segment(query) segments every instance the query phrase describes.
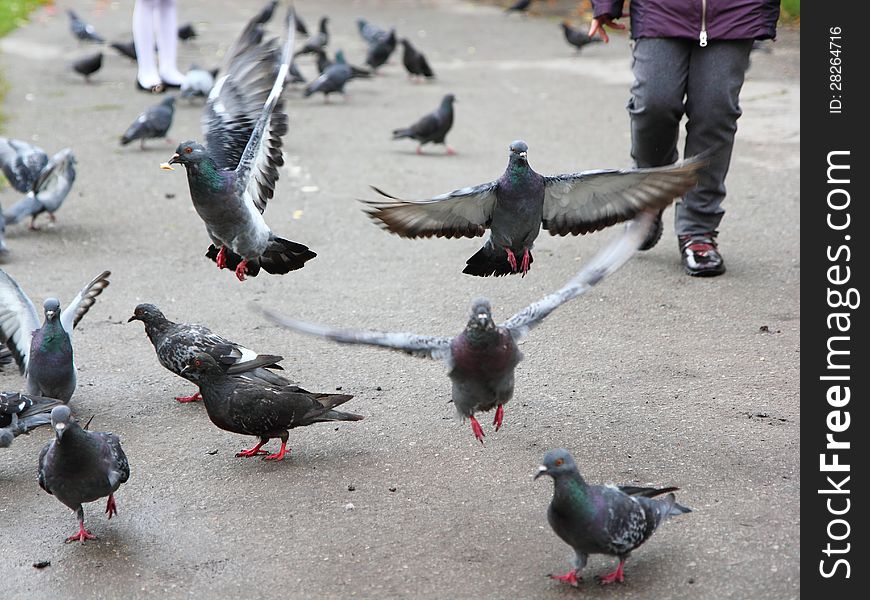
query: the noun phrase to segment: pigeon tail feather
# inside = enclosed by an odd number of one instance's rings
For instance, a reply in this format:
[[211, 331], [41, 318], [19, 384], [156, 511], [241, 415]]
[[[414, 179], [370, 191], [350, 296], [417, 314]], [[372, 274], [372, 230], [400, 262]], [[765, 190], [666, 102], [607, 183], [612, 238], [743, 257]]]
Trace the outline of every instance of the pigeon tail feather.
[[261, 267], [270, 274], [284, 274], [302, 268], [307, 261], [317, 256], [315, 252], [311, 251], [308, 247], [298, 243], [275, 236], [271, 241], [269, 246], [259, 260]]
[[[463, 270], [463, 273], [475, 276], [483, 277], [494, 276], [499, 277], [518, 273], [520, 271], [514, 271], [508, 261], [506, 252], [502, 249], [496, 248], [487, 243], [475, 254], [467, 260], [466, 266]], [[529, 265], [534, 261], [531, 252], [529, 252]]]

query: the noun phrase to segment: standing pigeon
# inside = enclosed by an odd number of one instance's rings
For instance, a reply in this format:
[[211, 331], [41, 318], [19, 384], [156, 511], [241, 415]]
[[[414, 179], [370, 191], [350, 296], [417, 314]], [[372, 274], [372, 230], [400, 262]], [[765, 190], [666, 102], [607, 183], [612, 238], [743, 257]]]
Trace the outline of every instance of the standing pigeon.
[[45, 320], [41, 328], [38, 316], [33, 304], [17, 283], [4, 271], [0, 269], [0, 342], [6, 343], [12, 353], [22, 375], [26, 376], [28, 393], [58, 399], [65, 403], [69, 401], [76, 387], [76, 370], [73, 359], [72, 331], [109, 283], [110, 271], [104, 271], [84, 287], [67, 307], [62, 312], [57, 298], [47, 298], [43, 304]]
[[211, 421], [221, 429], [239, 434], [256, 436], [260, 439], [255, 446], [237, 453], [236, 457], [250, 457], [266, 453], [260, 448], [273, 438], [280, 438], [281, 444], [279, 452], [265, 456], [263, 460], [282, 460], [289, 450], [286, 446], [290, 429], [319, 422], [342, 421], [359, 421], [363, 416], [332, 410], [348, 401], [354, 396], [342, 394], [311, 393], [294, 385], [265, 385], [234, 376], [255, 365], [260, 361], [234, 364], [228, 367], [222, 366], [208, 353], [197, 353], [186, 369], [197, 377], [206, 410]]
[[319, 26], [319, 32], [313, 36], [311, 36], [301, 48], [293, 54], [294, 58], [297, 56], [316, 53], [319, 50], [324, 50], [329, 41], [329, 35], [327, 25], [329, 21], [329, 17], [325, 16], [320, 19]]
[[112, 42], [109, 46], [116, 50], [122, 55], [134, 61], [138, 60], [135, 48], [133, 41], [129, 41], [127, 42]]
[[423, 77], [427, 79], [434, 78], [434, 73], [431, 69], [424, 55], [415, 48], [408, 39], [402, 37], [401, 42], [403, 46], [403, 63], [410, 77]]
[[397, 40], [395, 28], [391, 28], [389, 32], [380, 36], [374, 41], [369, 44], [367, 52], [366, 63], [374, 70], [376, 70], [388, 61], [397, 44]]
[[459, 417], [469, 419], [475, 437], [483, 443], [484, 432], [475, 417], [475, 412], [496, 410], [493, 422], [497, 431], [501, 426], [504, 414], [504, 404], [511, 399], [514, 389], [514, 370], [523, 357], [518, 345], [528, 332], [562, 304], [585, 293], [605, 277], [615, 271], [630, 258], [643, 240], [654, 219], [654, 214], [644, 213], [628, 225], [625, 232], [596, 255], [591, 262], [563, 287], [523, 309], [499, 326], [493, 321], [490, 302], [485, 299], [477, 299], [472, 304], [470, 318], [463, 332], [453, 338], [428, 336], [405, 333], [384, 333], [333, 329], [288, 318], [264, 308], [265, 315], [277, 324], [300, 332], [327, 338], [340, 343], [372, 345], [401, 351], [413, 356], [446, 361], [452, 385], [452, 400]]
[[445, 141], [446, 135], [452, 127], [454, 118], [454, 112], [453, 105], [456, 97], [452, 94], [447, 94], [443, 98], [439, 107], [434, 111], [426, 115], [408, 128], [393, 130], [393, 140], [408, 138], [416, 140], [419, 144], [417, 148], [417, 154], [423, 154], [422, 146], [427, 143], [445, 144], [448, 156], [456, 153]]
[[[335, 64], [335, 61], [330, 60], [325, 50], [319, 50], [316, 52], [317, 56], [317, 66], [319, 74], [323, 74], [329, 66]], [[371, 78], [371, 71], [352, 65], [348, 65], [351, 70], [351, 78]], [[341, 55], [340, 63], [347, 63], [342, 50], [338, 50], [336, 55], [338, 61], [339, 52]]]
[[209, 71], [201, 68], [196, 65], [191, 65], [190, 69], [186, 73], [181, 85], [181, 97], [189, 99], [196, 97], [202, 97], [207, 98], [214, 85], [217, 70]]
[[50, 413], [53, 407], [57, 406], [62, 403], [55, 399], [38, 396], [23, 395], [15, 392], [1, 392], [0, 397], [0, 448], [5, 448], [10, 446], [16, 436], [28, 433], [36, 428], [50, 423]]
[[67, 10], [70, 20], [70, 29], [74, 36], [81, 41], [100, 43], [105, 42], [105, 39], [98, 35], [94, 27], [80, 19], [73, 10]]
[[288, 70], [286, 81], [285, 83], [294, 84], [305, 84], [306, 80], [302, 74], [299, 70], [295, 62], [291, 62], [290, 66]]
[[576, 48], [578, 54], [583, 47], [591, 43], [602, 42], [601, 38], [597, 37], [590, 37], [587, 32], [582, 30], [571, 27], [570, 22], [564, 21], [561, 25], [565, 38], [568, 43]]
[[344, 87], [347, 82], [354, 77], [353, 68], [345, 62], [343, 53], [340, 49], [336, 54], [336, 61], [327, 67], [321, 75], [315, 80], [308, 84], [303, 93], [303, 97], [308, 97], [313, 94], [319, 92], [324, 94], [324, 101], [328, 103], [328, 96], [332, 93], [340, 93], [345, 96]]
[[178, 28], [178, 38], [183, 41], [187, 41], [191, 39], [196, 38], [198, 35], [192, 23], [186, 23]]
[[366, 42], [370, 44], [373, 43], [381, 37], [387, 35], [386, 31], [368, 22], [362, 18], [357, 18], [356, 23], [360, 34]]
[[69, 542], [97, 538], [84, 528], [83, 503], [95, 501], [108, 496], [105, 512], [109, 519], [118, 512], [113, 494], [128, 480], [130, 471], [128, 462], [117, 435], [106, 432], [93, 432], [83, 429], [72, 419], [69, 406], [56, 406], [51, 413], [51, 422], [56, 437], [44, 446], [39, 457], [38, 481], [40, 486], [76, 513], [79, 525], [79, 531], [65, 540]]
[[261, 268], [271, 274], [284, 274], [300, 268], [317, 255], [305, 246], [279, 237], [272, 232], [262, 217], [267, 203], [272, 198], [279, 175], [278, 168], [283, 165], [282, 138], [288, 131], [288, 120], [281, 97], [290, 64], [290, 55], [294, 38], [292, 10], [288, 12], [285, 28], [287, 36], [282, 49], [274, 39], [261, 44], [252, 43], [251, 32], [258, 24], [252, 20], [245, 28], [228, 57], [228, 62], [208, 98], [202, 123], [207, 147], [190, 140], [180, 144], [176, 152], [162, 168], [172, 169], [171, 164], [181, 164], [186, 168], [192, 201], [213, 243], [206, 254], [221, 269], [231, 267], [240, 281], [257, 275]]
[[[547, 475], [554, 479], [554, 494], [547, 513], [549, 524], [557, 535], [574, 549], [575, 554], [570, 571], [564, 575], [550, 577], [576, 587], [581, 580], [579, 573], [584, 568], [589, 554], [604, 554], [618, 557], [619, 563], [615, 571], [599, 578], [601, 584], [624, 581], [623, 567], [631, 552], [645, 542], [666, 519], [692, 511], [677, 503], [673, 494], [678, 488], [672, 487], [660, 489], [633, 486], [589, 485], [580, 474], [570, 453], [564, 449], [554, 449], [547, 453], [534, 478]], [[662, 499], [656, 497], [666, 493]]]
[[90, 83], [91, 81], [90, 76], [97, 72], [102, 67], [103, 57], [102, 51], [79, 58], [72, 62], [72, 67], [74, 71], [84, 76], [86, 83]]
[[[183, 374], [184, 369], [195, 354], [202, 352], [208, 353], [225, 363], [247, 362], [262, 356], [254, 351], [226, 339], [204, 326], [196, 324], [175, 323], [167, 319], [159, 309], [152, 304], [138, 304], [128, 322], [139, 320], [145, 325], [145, 331], [155, 350], [160, 364], [173, 373], [197, 383], [190, 373]], [[274, 373], [268, 369], [283, 369], [278, 364], [271, 364], [245, 372], [244, 377], [263, 384], [282, 385], [290, 385], [290, 381]], [[178, 402], [189, 402], [202, 399], [198, 392], [191, 396], [175, 397]]]
[[60, 207], [68, 195], [76, 177], [76, 158], [70, 148], [65, 148], [55, 154], [41, 170], [31, 190], [20, 200], [3, 213], [4, 226], [15, 224], [25, 218], [30, 217], [29, 229], [34, 230], [39, 229], [34, 222], [41, 213], [47, 213], [51, 223], [56, 221], [55, 213]]
[[464, 273], [477, 276], [504, 275], [521, 272], [525, 276], [533, 260], [531, 250], [542, 226], [553, 235], [575, 235], [593, 232], [632, 218], [643, 210], [660, 210], [695, 185], [698, 171], [706, 162], [697, 157], [669, 166], [645, 169], [601, 170], [546, 176], [539, 175], [528, 164], [526, 143], [518, 140], [510, 145], [509, 164], [504, 174], [495, 181], [461, 189], [422, 201], [404, 201], [373, 188], [388, 200], [368, 202], [366, 212], [385, 229], [403, 237], [478, 237], [490, 229], [490, 237], [482, 248], [467, 261]]
[[140, 148], [144, 150], [146, 139], [161, 138], [166, 138], [168, 131], [171, 126], [174, 114], [175, 96], [169, 95], [158, 104], [149, 108], [137, 117], [120, 138], [120, 145], [126, 145], [135, 140], [140, 140]]

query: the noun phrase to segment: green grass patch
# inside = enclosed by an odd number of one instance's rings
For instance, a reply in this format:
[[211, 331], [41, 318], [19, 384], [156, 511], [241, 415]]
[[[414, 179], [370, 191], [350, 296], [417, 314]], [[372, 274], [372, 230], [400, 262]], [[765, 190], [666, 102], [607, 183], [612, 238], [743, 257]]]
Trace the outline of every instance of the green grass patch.
[[48, 0], [2, 0], [0, 3], [0, 37], [6, 34], [27, 22], [27, 17], [31, 11], [41, 5], [46, 4]]
[[800, 0], [781, 0], [781, 13], [784, 18], [788, 20], [799, 20], [800, 16]]

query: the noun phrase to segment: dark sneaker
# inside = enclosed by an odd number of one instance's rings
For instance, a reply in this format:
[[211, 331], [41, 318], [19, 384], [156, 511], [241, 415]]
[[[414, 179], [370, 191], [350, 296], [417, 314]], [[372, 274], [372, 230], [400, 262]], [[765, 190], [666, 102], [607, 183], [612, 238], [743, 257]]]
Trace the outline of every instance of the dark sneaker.
[[661, 237], [663, 232], [663, 228], [662, 215], [665, 209], [663, 209], [658, 213], [657, 217], [643, 242], [638, 249], [642, 251], [650, 250], [657, 244]]
[[723, 258], [719, 252], [716, 240], [718, 232], [714, 231], [708, 233], [678, 236], [681, 259], [687, 273], [692, 276], [705, 276], [709, 277], [721, 275], [726, 271]]

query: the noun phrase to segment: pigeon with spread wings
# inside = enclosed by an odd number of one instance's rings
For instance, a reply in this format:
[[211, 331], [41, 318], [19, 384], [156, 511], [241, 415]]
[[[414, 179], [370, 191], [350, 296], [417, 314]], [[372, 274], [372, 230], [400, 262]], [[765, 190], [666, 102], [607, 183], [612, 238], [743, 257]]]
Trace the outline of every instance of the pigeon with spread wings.
[[279, 325], [301, 332], [326, 338], [341, 343], [377, 346], [401, 351], [414, 356], [446, 361], [452, 385], [452, 400], [460, 417], [469, 419], [476, 439], [483, 442], [484, 432], [475, 417], [476, 412], [496, 409], [493, 423], [497, 431], [501, 426], [504, 414], [503, 405], [513, 397], [515, 368], [523, 357], [518, 345], [528, 332], [562, 304], [585, 293], [605, 277], [615, 271], [629, 259], [644, 239], [655, 217], [653, 213], [643, 213], [628, 225], [625, 231], [597, 254], [586, 267], [561, 288], [528, 306], [500, 325], [493, 321], [489, 300], [477, 299], [472, 304], [471, 315], [464, 331], [452, 338], [409, 334], [340, 330], [288, 318], [268, 309], [263, 309], [266, 316]]
[[249, 22], [231, 51], [227, 63], [208, 98], [202, 122], [206, 146], [190, 140], [179, 145], [176, 152], [162, 168], [172, 170], [171, 164], [181, 164], [186, 168], [192, 201], [213, 243], [205, 255], [217, 263], [218, 268], [231, 268], [239, 280], [258, 275], [261, 268], [271, 274], [284, 274], [300, 268], [317, 255], [303, 245], [277, 236], [268, 226], [262, 216], [268, 202], [273, 196], [279, 175], [278, 168], [283, 165], [282, 138], [288, 131], [288, 119], [281, 96], [288, 71], [294, 36], [292, 9], [285, 23], [286, 39], [281, 47], [276, 39], [257, 43], [257, 17]]
[[542, 226], [554, 236], [586, 234], [631, 219], [644, 210], [660, 210], [695, 185], [698, 171], [706, 162], [698, 156], [666, 167], [618, 170], [599, 170], [549, 176], [541, 176], [528, 165], [528, 145], [519, 139], [510, 145], [509, 164], [504, 174], [494, 181], [453, 191], [427, 200], [411, 201], [400, 200], [374, 187], [387, 200], [365, 201], [366, 211], [372, 219], [391, 232], [406, 238], [433, 237], [459, 238], [483, 236], [488, 228], [491, 234], [484, 246], [467, 261], [464, 273], [477, 276], [501, 276], [520, 272], [525, 276], [533, 260], [531, 251]]

